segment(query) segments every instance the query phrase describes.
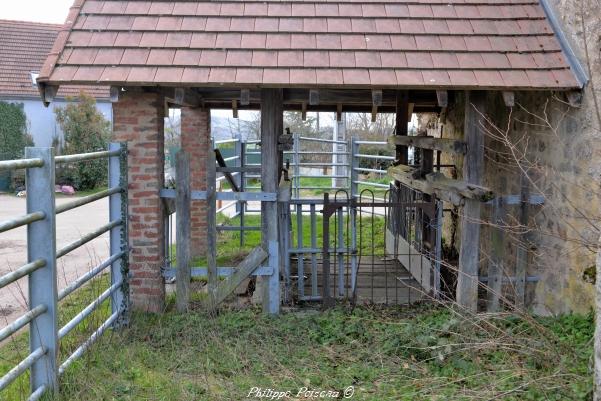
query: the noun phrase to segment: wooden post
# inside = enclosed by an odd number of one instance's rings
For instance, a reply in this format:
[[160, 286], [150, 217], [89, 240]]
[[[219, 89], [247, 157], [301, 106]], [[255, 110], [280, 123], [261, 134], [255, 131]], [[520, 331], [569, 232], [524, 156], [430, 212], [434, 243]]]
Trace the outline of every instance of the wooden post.
[[[516, 262], [515, 303], [517, 308], [523, 308], [525, 304], [525, 288], [527, 272], [528, 258], [528, 242], [529, 237], [527, 233], [525, 232], [520, 235], [520, 242], [517, 248]], [[529, 213], [530, 191], [528, 177], [522, 173], [520, 181], [521, 188], [520, 195], [520, 215], [519, 220], [522, 231], [528, 227]]]
[[[434, 227], [432, 227], [431, 220], [424, 212], [421, 213], [422, 221], [422, 247], [426, 250], [433, 250], [434, 246], [433, 233], [434, 235]], [[433, 166], [434, 154], [432, 149], [421, 149], [422, 156], [420, 169], [422, 177], [430, 174], [433, 170]], [[424, 202], [432, 202], [432, 196], [424, 193]]]
[[491, 258], [488, 269], [488, 297], [487, 308], [488, 312], [497, 312], [499, 309], [499, 301], [502, 289], [503, 275], [503, 264], [502, 264], [504, 249], [504, 232], [502, 226], [504, 218], [504, 204], [503, 197], [499, 196], [493, 202], [493, 216], [494, 226], [491, 227], [491, 241], [492, 245], [491, 254]]
[[176, 160], [177, 193], [176, 200], [176, 210], [177, 228], [176, 238], [177, 242], [176, 249], [177, 266], [176, 275], [176, 303], [177, 311], [181, 313], [188, 311], [189, 301], [189, 292], [191, 273], [191, 256], [190, 252], [191, 230], [191, 212], [190, 207], [191, 203], [190, 174], [189, 155], [182, 150], [177, 153]]
[[[408, 136], [409, 109], [408, 96], [408, 91], [397, 91], [396, 106], [396, 136]], [[396, 145], [396, 158], [397, 162], [404, 165], [408, 165], [408, 147], [404, 145]]]
[[[463, 209], [458, 273], [457, 290], [457, 304], [469, 312], [477, 313], [478, 293], [478, 281], [479, 265], [481, 204], [478, 200], [466, 199]], [[478, 185], [482, 183], [484, 160], [484, 133], [480, 124], [481, 114], [485, 113], [486, 91], [465, 91], [465, 115], [464, 134], [467, 147], [467, 153], [464, 158], [463, 175], [466, 182]]]
[[216, 260], [217, 237], [216, 222], [216, 213], [217, 209], [216, 198], [216, 162], [215, 153], [212, 146], [207, 153], [207, 168], [206, 172], [207, 186], [206, 184], [207, 192], [207, 257], [208, 279], [208, 292], [211, 309], [215, 307], [215, 298], [219, 280], [218, 276]]
[[[283, 131], [283, 89], [261, 89], [261, 152], [262, 156], [261, 169], [261, 186], [263, 192], [274, 193], [278, 191], [280, 167], [280, 159], [278, 149], [278, 140]], [[277, 257], [273, 259], [271, 243], [278, 242], [278, 211], [277, 202], [261, 202], [262, 228], [262, 247], [270, 253], [270, 263], [277, 261]], [[274, 314], [278, 313], [280, 304], [279, 295], [279, 268], [276, 263], [272, 277], [258, 277], [258, 290], [262, 295], [263, 308], [264, 312]], [[278, 254], [276, 245], [275, 253]], [[277, 286], [277, 290], [273, 289]]]

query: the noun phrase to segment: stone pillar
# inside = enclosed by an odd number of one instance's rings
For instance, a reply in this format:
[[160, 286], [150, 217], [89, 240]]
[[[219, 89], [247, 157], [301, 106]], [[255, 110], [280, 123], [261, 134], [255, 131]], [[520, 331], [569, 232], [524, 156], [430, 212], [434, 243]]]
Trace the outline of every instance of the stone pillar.
[[135, 309], [152, 312], [160, 312], [164, 310], [165, 288], [161, 270], [165, 260], [164, 239], [163, 203], [159, 195], [160, 189], [164, 187], [164, 99], [160, 94], [137, 92], [125, 92], [117, 103], [113, 103], [113, 140], [128, 142], [129, 212], [129, 222], [130, 270], [132, 274], [130, 281], [131, 300]]
[[[190, 157], [190, 169], [191, 191], [202, 191], [206, 190], [206, 177], [207, 153], [210, 149], [210, 110], [200, 108], [182, 107], [181, 112], [181, 147]], [[190, 246], [191, 256], [193, 258], [205, 255], [207, 243], [207, 207], [205, 201], [192, 201], [191, 208], [191, 242]]]

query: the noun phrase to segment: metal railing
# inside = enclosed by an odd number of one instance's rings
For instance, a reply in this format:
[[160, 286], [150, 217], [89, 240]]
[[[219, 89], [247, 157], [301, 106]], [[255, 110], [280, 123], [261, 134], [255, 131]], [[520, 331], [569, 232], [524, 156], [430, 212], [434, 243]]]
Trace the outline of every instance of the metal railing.
[[[124, 144], [112, 143], [107, 151], [55, 157], [53, 148], [26, 148], [25, 159], [19, 160], [0, 161], [0, 170], [26, 169], [27, 214], [4, 222], [0, 222], [0, 233], [27, 225], [27, 240], [28, 262], [14, 271], [0, 277], [0, 289], [27, 276], [29, 288], [28, 311], [0, 331], [1, 342], [28, 325], [30, 354], [0, 379], [0, 393], [21, 375], [30, 370], [30, 400], [38, 400], [48, 391], [59, 392], [59, 376], [94, 343], [106, 329], [123, 320], [129, 305], [127, 283], [128, 279], [126, 214], [127, 210], [127, 150]], [[81, 162], [108, 158], [109, 189], [58, 206], [55, 201], [55, 165], [60, 164]], [[104, 198], [108, 198], [110, 223], [59, 249], [56, 246], [56, 215]], [[57, 284], [57, 260], [106, 232], [110, 233], [110, 257], [59, 292]], [[110, 267], [111, 286], [62, 328], [58, 327], [59, 302]], [[59, 349], [61, 340], [97, 309], [109, 297], [111, 301], [111, 315], [92, 335], [59, 365]]]

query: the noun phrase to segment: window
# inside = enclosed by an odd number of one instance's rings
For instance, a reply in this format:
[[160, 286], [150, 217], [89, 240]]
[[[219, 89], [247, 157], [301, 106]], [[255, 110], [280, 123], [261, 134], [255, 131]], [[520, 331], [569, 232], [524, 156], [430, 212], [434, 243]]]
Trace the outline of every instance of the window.
[[32, 83], [33, 86], [37, 86], [37, 79], [39, 75], [39, 72], [32, 72], [34, 71], [30, 72], [30, 76]]

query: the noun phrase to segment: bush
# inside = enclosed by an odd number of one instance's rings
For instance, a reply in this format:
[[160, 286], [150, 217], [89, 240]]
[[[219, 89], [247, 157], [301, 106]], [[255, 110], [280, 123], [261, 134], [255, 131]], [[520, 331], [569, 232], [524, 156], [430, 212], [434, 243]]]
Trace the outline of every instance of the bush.
[[25, 146], [33, 146], [33, 142], [32, 138], [27, 132], [27, 119], [23, 108], [23, 104], [16, 104], [0, 101], [0, 155], [6, 159], [18, 159], [23, 157]]
[[[94, 98], [82, 92], [77, 99], [69, 99], [70, 103], [67, 106], [55, 109], [56, 119], [64, 133], [64, 154], [78, 154], [102, 150], [106, 150], [110, 137], [110, 124], [96, 108], [96, 103]], [[60, 173], [59, 180], [72, 185], [80, 190], [93, 189], [106, 182], [107, 172], [107, 165], [106, 160], [100, 159], [75, 164], [67, 167]]]

